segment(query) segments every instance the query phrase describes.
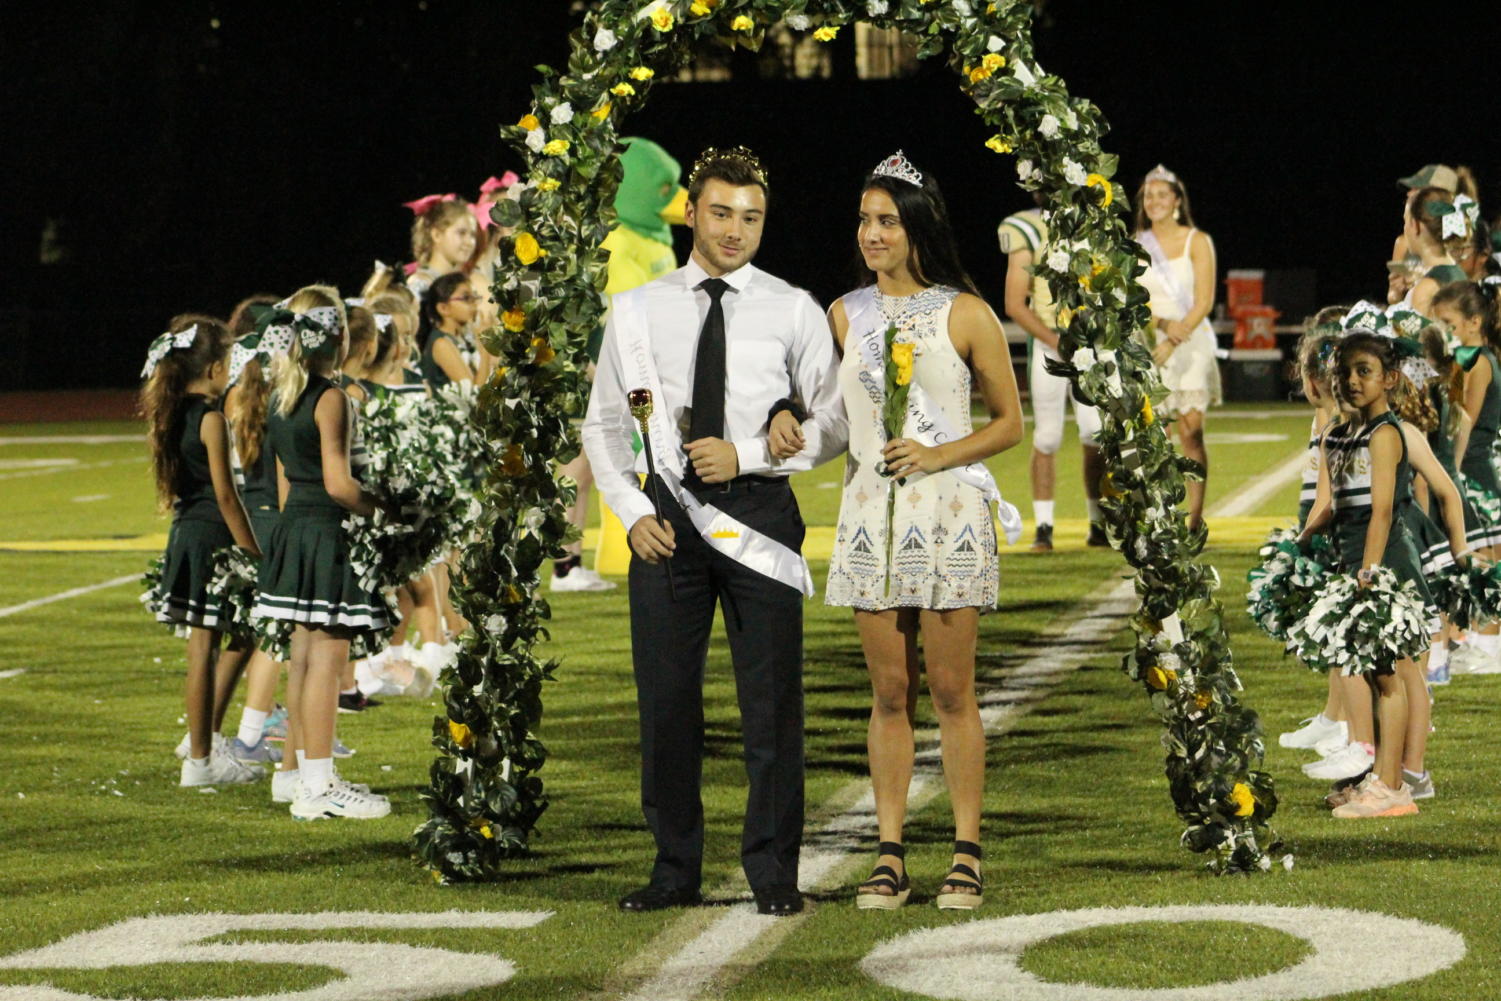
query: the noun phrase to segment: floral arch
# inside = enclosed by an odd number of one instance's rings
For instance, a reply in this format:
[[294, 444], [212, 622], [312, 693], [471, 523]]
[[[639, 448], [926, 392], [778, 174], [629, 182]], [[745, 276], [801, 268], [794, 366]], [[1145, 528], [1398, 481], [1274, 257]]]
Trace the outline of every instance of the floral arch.
[[1163, 393], [1138, 332], [1150, 324], [1138, 247], [1129, 238], [1113, 177], [1117, 159], [1099, 148], [1106, 127], [1097, 108], [1038, 67], [1032, 51], [1030, 2], [1012, 0], [600, 0], [572, 34], [567, 69], [542, 68], [531, 111], [501, 130], [527, 161], [529, 185], [518, 201], [499, 202], [495, 217], [516, 232], [503, 240], [494, 289], [502, 320], [485, 341], [500, 360], [475, 413], [493, 449], [480, 536], [463, 554], [459, 605], [474, 628], [463, 639], [459, 661], [444, 676], [446, 717], [435, 719], [428, 820], [414, 832], [417, 854], [439, 882], [499, 879], [505, 860], [526, 853], [535, 822], [548, 805], [538, 771], [547, 752], [534, 733], [542, 714], [541, 687], [556, 665], [537, 656], [550, 610], [539, 594], [539, 570], [575, 537], [565, 515], [574, 486], [554, 479], [553, 463], [575, 457], [581, 445], [569, 419], [587, 396], [585, 343], [602, 317], [607, 254], [599, 246], [614, 224], [613, 197], [621, 176], [617, 125], [646, 99], [655, 78], [677, 71], [702, 45], [754, 44], [777, 21], [826, 42], [854, 21], [900, 29], [918, 38], [922, 58], [944, 53], [994, 134], [985, 144], [1024, 189], [1041, 193], [1053, 235], [1052, 251], [1037, 266], [1051, 287], [1064, 323], [1062, 373], [1102, 411], [1100, 442], [1109, 469], [1103, 508], [1134, 577], [1141, 606], [1133, 621], [1137, 642], [1122, 667], [1142, 687], [1165, 726], [1166, 771], [1187, 848], [1209, 855], [1215, 873], [1265, 870], [1276, 796], [1271, 776], [1260, 770], [1262, 747], [1257, 715], [1240, 703], [1213, 568], [1197, 560], [1203, 543], [1176, 509], [1196, 465], [1176, 454], [1151, 408]]

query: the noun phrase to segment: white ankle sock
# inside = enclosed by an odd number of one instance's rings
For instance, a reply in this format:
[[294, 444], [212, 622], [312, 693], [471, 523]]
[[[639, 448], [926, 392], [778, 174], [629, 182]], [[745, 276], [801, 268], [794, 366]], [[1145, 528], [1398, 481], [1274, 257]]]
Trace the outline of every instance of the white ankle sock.
[[1403, 779], [1409, 784], [1426, 780], [1429, 773], [1425, 770], [1421, 772], [1416, 772], [1409, 770], [1403, 767]]
[[346, 690], [341, 690], [339, 694], [342, 695], [357, 695], [359, 692], [358, 684]]
[[1091, 524], [1099, 524], [1102, 520], [1102, 513], [1098, 499], [1093, 499], [1087, 498], [1086, 503], [1088, 514], [1088, 518]]
[[295, 751], [295, 754], [299, 769], [304, 765], [306, 759], [304, 750], [300, 748]]
[[259, 711], [246, 707], [243, 712], [237, 738], [248, 747], [253, 747], [260, 741], [269, 712]]
[[208, 764], [209, 759], [205, 757], [203, 758], [188, 758], [190, 764], [197, 768], [206, 768]]
[[333, 783], [334, 769], [332, 757], [319, 759], [303, 759], [300, 763], [301, 782], [310, 796], [319, 796]]
[[1050, 500], [1046, 501], [1033, 500], [1034, 520], [1038, 525], [1053, 525], [1054, 519], [1055, 501]]

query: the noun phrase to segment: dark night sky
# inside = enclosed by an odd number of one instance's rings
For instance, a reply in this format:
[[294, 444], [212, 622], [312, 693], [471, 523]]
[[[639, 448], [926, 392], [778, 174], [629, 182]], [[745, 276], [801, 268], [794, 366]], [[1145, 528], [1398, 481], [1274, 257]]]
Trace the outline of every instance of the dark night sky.
[[[0, 388], [130, 384], [143, 346], [173, 312], [194, 308], [224, 314], [245, 293], [285, 292], [314, 279], [357, 287], [373, 258], [404, 259], [410, 218], [399, 202], [436, 190], [472, 194], [480, 179], [520, 163], [496, 137], [494, 123], [514, 121], [525, 110], [537, 62], [562, 62], [571, 18], [566, 0], [428, 0], [424, 5], [186, 3], [31, 4], [32, 17], [9, 15], [0, 50], [8, 128], [1, 158], [8, 191], [0, 210], [0, 264], [8, 280], [0, 310]], [[1187, 180], [1197, 221], [1217, 238], [1221, 268], [1316, 269], [1321, 303], [1383, 293], [1385, 260], [1400, 222], [1397, 178], [1430, 161], [1470, 163], [1481, 177], [1486, 215], [1494, 217], [1501, 124], [1485, 58], [1501, 27], [1499, 4], [1447, 5], [1443, 24], [1391, 19], [1369, 4], [1109, 4], [1088, 0], [1051, 0], [1035, 39], [1041, 64], [1100, 106], [1113, 126], [1104, 146], [1122, 157], [1119, 179], [1131, 185], [1161, 159]], [[935, 62], [914, 80], [662, 86], [624, 130], [658, 140], [687, 165], [704, 144], [746, 142], [762, 152], [773, 174], [775, 200], [760, 263], [828, 299], [846, 288], [854, 207], [861, 172], [898, 145], [943, 181], [970, 270], [997, 301], [1002, 263], [992, 238], [998, 218], [1029, 203], [1012, 184], [1012, 162], [982, 148], [986, 132], [944, 67]], [[65, 261], [43, 265], [38, 252], [47, 220], [55, 220]]]

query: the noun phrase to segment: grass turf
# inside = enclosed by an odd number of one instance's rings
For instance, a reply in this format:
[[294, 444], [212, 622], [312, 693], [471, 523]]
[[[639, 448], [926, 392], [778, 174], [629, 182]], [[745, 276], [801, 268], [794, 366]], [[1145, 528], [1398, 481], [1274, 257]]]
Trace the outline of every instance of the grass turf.
[[[117, 586], [0, 619], [0, 670], [26, 668], [0, 685], [0, 907], [7, 955], [138, 915], [237, 912], [552, 910], [556, 915], [530, 929], [235, 933], [230, 941], [386, 941], [504, 955], [520, 967], [512, 982], [462, 997], [594, 998], [627, 992], [659, 957], [724, 911], [623, 915], [612, 903], [644, 878], [651, 852], [637, 805], [635, 714], [623, 593], [559, 595], [553, 632], [562, 664], [541, 733], [553, 754], [543, 774], [553, 801], [528, 857], [499, 885], [435, 887], [409, 859], [407, 835], [421, 819], [433, 702], [396, 699], [362, 716], [341, 718], [341, 736], [360, 751], [342, 771], [393, 796], [393, 817], [359, 824], [293, 824], [260, 785], [208, 794], [175, 788], [183, 645], [146, 621], [131, 586]], [[1354, 907], [1439, 923], [1465, 934], [1470, 954], [1457, 966], [1423, 980], [1350, 996], [1375, 999], [1485, 997], [1501, 995], [1491, 891], [1498, 854], [1497, 765], [1486, 737], [1501, 679], [1464, 677], [1440, 691], [1430, 758], [1440, 793], [1413, 819], [1333, 822], [1297, 766], [1305, 757], [1276, 747], [1274, 735], [1319, 708], [1322, 680], [1289, 663], [1236, 612], [1251, 549], [1212, 543], [1248, 702], [1263, 713], [1283, 804], [1275, 823], [1296, 856], [1295, 868], [1249, 879], [1212, 879], [1180, 848], [1147, 701], [1116, 670], [1124, 636], [1096, 654], [1005, 736], [990, 743], [985, 825], [987, 902], [974, 919], [1095, 906], [1244, 903]], [[904, 932], [967, 922], [972, 916], [934, 910], [930, 897], [947, 866], [948, 804], [942, 795], [909, 822], [910, 863], [919, 903], [895, 914], [856, 912], [844, 892], [815, 898], [808, 917], [725, 972], [718, 989], [729, 999], [911, 998], [867, 980], [857, 964], [876, 944]], [[1301, 945], [1280, 934], [1238, 926], [1097, 929], [1037, 945], [1022, 964], [1051, 980], [1167, 988], [1258, 974], [1296, 961]], [[120, 462], [87, 470], [14, 479], [0, 493], [0, 534], [10, 540], [93, 539], [160, 533], [138, 444], [115, 445], [0, 445], [0, 459], [77, 458]], [[806, 605], [809, 823], [827, 802], [847, 803], [865, 775], [867, 684], [848, 611]], [[1024, 641], [1073, 613], [1080, 598], [1122, 567], [1113, 553], [1071, 548], [1046, 556], [1004, 550], [1002, 610], [982, 620], [981, 675], [1009, 668]], [[45, 983], [102, 997], [222, 997], [314, 986], [330, 974], [287, 958], [289, 966], [176, 964], [94, 971], [0, 971], [0, 985]], [[733, 898], [743, 793], [732, 679], [722, 642], [714, 644], [706, 684], [706, 885], [721, 902]], [[0, 607], [139, 570], [143, 553], [0, 551]], [[1290, 408], [1267, 420], [1211, 420], [1210, 427], [1282, 439], [1212, 443], [1211, 503], [1297, 451], [1306, 412]], [[808, 524], [832, 524], [837, 510], [837, 466], [804, 475], [797, 486]], [[1025, 453], [1021, 450], [994, 463], [1001, 487], [1027, 514]], [[1073, 446], [1060, 455], [1059, 515], [1082, 514]], [[1296, 504], [1284, 489], [1258, 513], [1282, 515]], [[70, 499], [108, 492], [108, 503]]]

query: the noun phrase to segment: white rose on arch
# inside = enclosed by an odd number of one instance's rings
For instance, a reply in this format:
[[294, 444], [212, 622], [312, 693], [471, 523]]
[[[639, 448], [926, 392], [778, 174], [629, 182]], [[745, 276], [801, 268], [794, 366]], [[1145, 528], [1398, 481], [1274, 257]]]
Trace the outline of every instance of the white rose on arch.
[[1056, 137], [1059, 133], [1059, 121], [1053, 114], [1045, 114], [1038, 127], [1038, 131], [1043, 137], [1051, 139]]
[[1071, 257], [1067, 249], [1060, 248], [1052, 250], [1045, 261], [1049, 269], [1062, 273], [1068, 273]]
[[616, 46], [618, 40], [614, 32], [607, 28], [601, 27], [597, 32], [593, 41], [593, 45], [596, 51], [601, 53], [606, 52], [612, 49]]
[[1083, 186], [1087, 180], [1087, 172], [1079, 163], [1065, 156], [1063, 163], [1063, 173], [1065, 180], [1074, 185]]
[[566, 124], [572, 121], [575, 113], [570, 102], [564, 102], [552, 108], [550, 114], [550, 119], [553, 124]]

